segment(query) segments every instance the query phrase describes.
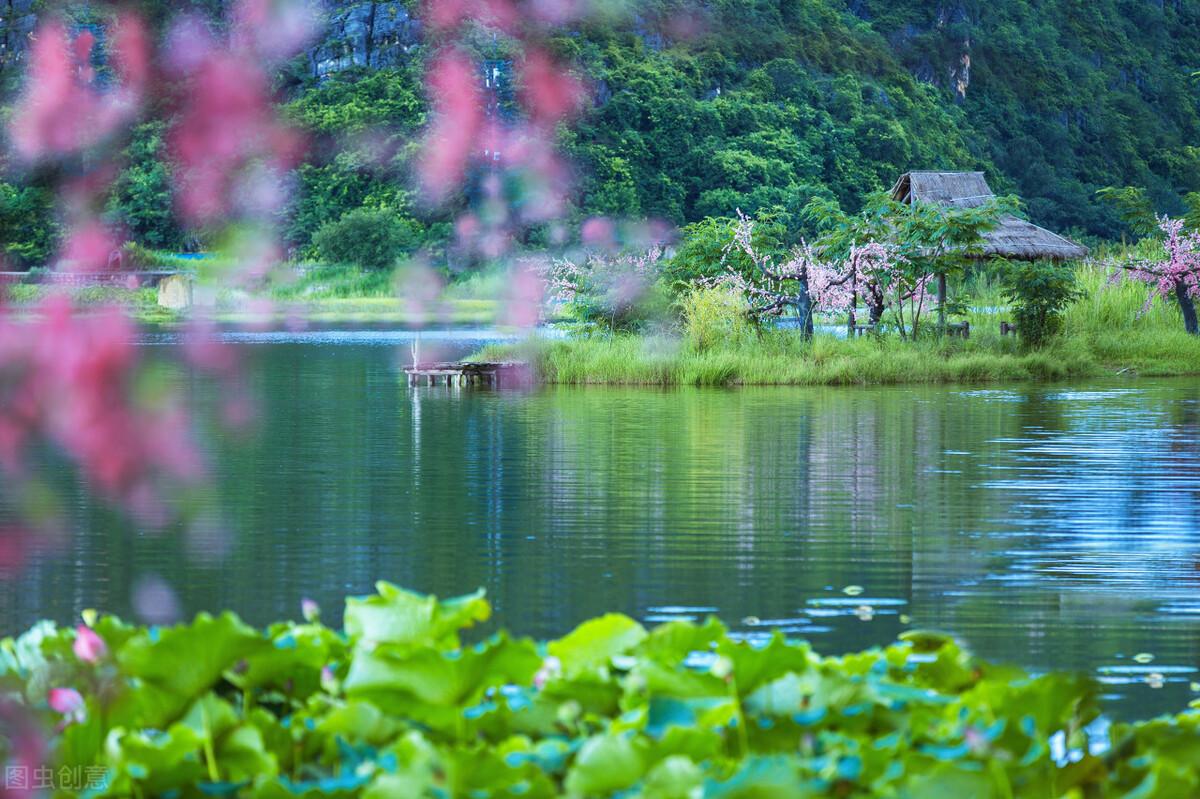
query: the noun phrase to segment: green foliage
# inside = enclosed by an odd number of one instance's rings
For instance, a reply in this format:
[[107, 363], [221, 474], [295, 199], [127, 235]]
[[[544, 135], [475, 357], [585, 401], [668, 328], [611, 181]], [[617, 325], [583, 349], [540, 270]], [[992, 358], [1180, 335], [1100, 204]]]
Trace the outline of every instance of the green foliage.
[[321, 259], [332, 264], [356, 265], [366, 269], [386, 269], [395, 265], [398, 259], [413, 252], [421, 244], [421, 233], [415, 222], [400, 216], [392, 209], [359, 208], [346, 213], [337, 220], [326, 224], [319, 229], [313, 239], [314, 248]]
[[56, 221], [52, 193], [34, 185], [21, 186], [0, 181], [0, 268], [19, 269], [45, 265], [55, 250], [60, 232]]
[[363, 269], [357, 266], [337, 264], [305, 264], [296, 265], [291, 273], [279, 277], [272, 285], [271, 293], [274, 298], [282, 300], [318, 300], [360, 298], [380, 298], [395, 297], [396, 293], [394, 271], [386, 269]]
[[285, 114], [315, 139], [311, 159], [297, 170], [297, 190], [285, 223], [285, 237], [306, 252], [319, 228], [362, 206], [391, 209], [417, 225], [411, 206], [411, 192], [407, 187], [407, 165], [417, 141], [417, 131], [425, 120], [425, 106], [420, 74], [413, 69], [386, 69], [373, 72], [356, 69], [341, 72], [302, 93], [284, 108]]
[[683, 294], [678, 303], [685, 338], [692, 349], [697, 352], [705, 352], [728, 342], [738, 340], [750, 334], [751, 328], [748, 319], [748, 309], [745, 299], [737, 292], [727, 288], [713, 287], [709, 288], [694, 288]]
[[911, 77], [893, 58], [885, 41], [870, 29], [825, 3], [733, 2], [726, 0], [705, 7], [704, 35], [681, 39], [670, 34], [669, 21], [681, 12], [663, 3], [639, 8], [637, 28], [625, 21], [591, 28], [573, 46], [585, 70], [601, 88], [598, 104], [567, 137], [568, 149], [587, 167], [578, 203], [586, 212], [633, 211], [684, 224], [702, 219], [775, 209], [789, 215], [815, 195], [831, 196], [855, 208], [867, 193], [889, 187], [899, 173], [916, 165], [970, 168], [980, 164], [972, 153], [958, 111]]
[[[969, 0], [944, 7], [917, 0], [867, 0], [858, 6], [870, 25], [891, 42], [897, 58], [910, 70], [937, 85], [943, 97], [960, 105], [985, 158], [1010, 182], [996, 187], [1026, 197], [1032, 221], [1060, 230], [1076, 228], [1115, 239], [1123, 226], [1111, 208], [1094, 202], [1094, 191], [1113, 184], [1145, 186], [1155, 204], [1178, 216], [1181, 195], [1200, 188], [1200, 155], [1194, 135], [1200, 120], [1191, 73], [1197, 48], [1199, 8], [1187, 3], [1165, 3], [1142, 10], [1120, 0], [1026, 2]], [[969, 77], [963, 74], [963, 55], [969, 56]], [[957, 88], [966, 77], [969, 84], [961, 94]]]
[[1063, 312], [1069, 304], [1080, 297], [1081, 293], [1077, 286], [1075, 266], [1050, 262], [1034, 261], [1010, 263], [1005, 272], [1005, 298], [1012, 303], [1013, 317], [1022, 340], [1030, 346], [1040, 346], [1061, 331], [1063, 326]]
[[163, 140], [165, 125], [160, 121], [143, 124], [134, 129], [131, 141], [123, 154], [126, 165], [119, 174], [112, 188], [106, 210], [109, 220], [125, 230], [133, 240], [147, 247], [157, 249], [181, 249], [184, 243], [184, 235], [173, 212], [172, 175]]
[[[0, 686], [52, 733], [47, 766], [93, 775], [88, 796], [268, 797], [521, 796], [537, 797], [922, 796], [1035, 797], [1193, 795], [1200, 786], [1200, 713], [1087, 731], [1098, 713], [1099, 686], [1084, 677], [1056, 673], [1037, 677], [979, 660], [945, 635], [911, 631], [889, 647], [827, 658], [779, 634], [759, 645], [734, 638], [715, 618], [699, 625], [678, 620], [650, 630], [622, 615], [587, 621], [561, 639], [541, 644], [501, 632], [464, 646], [461, 633], [490, 616], [481, 593], [443, 602], [380, 582], [376, 596], [347, 600], [344, 634], [312, 621], [252, 630], [229, 614], [167, 629], [131, 627], [109, 616], [90, 619], [106, 650], [96, 662], [81, 662], [72, 651], [76, 631], [43, 622], [18, 638], [0, 641]], [[47, 707], [46, 696], [54, 688], [79, 690], [85, 708], [67, 720]], [[1055, 737], [1073, 754], [1055, 754]]]
[[[696, 281], [708, 278], [715, 278], [732, 270], [747, 276], [754, 271], [754, 263], [742, 249], [733, 246], [737, 220], [730, 217], [706, 217], [700, 221], [686, 226], [681, 231], [681, 239], [674, 255], [666, 264], [665, 273], [672, 282], [677, 293], [686, 293]], [[789, 230], [776, 213], [769, 211], [761, 211], [753, 217], [754, 225], [751, 237], [751, 243], [756, 252], [765, 256], [778, 257], [785, 253]]]
[[1096, 196], [1103, 202], [1112, 207], [1118, 219], [1133, 234], [1140, 237], [1150, 235], [1157, 231], [1156, 212], [1144, 188], [1130, 186], [1120, 187], [1109, 186], [1097, 191]]

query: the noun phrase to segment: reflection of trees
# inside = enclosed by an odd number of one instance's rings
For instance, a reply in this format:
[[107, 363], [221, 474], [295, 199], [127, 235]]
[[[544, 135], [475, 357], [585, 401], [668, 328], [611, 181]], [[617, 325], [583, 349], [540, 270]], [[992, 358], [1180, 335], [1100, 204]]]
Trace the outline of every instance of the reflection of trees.
[[[188, 608], [239, 608], [256, 623], [296, 613], [299, 597], [314, 596], [334, 621], [344, 594], [366, 592], [381, 578], [445, 595], [487, 586], [503, 622], [527, 634], [554, 635], [585, 617], [612, 609], [638, 613], [653, 605], [718, 606], [726, 619], [795, 617], [808, 599], [855, 582], [871, 595], [904, 599], [917, 622], [965, 634], [982, 653], [1044, 667], [1088, 665], [1112, 652], [1154, 649], [1161, 659], [1194, 657], [1195, 617], [1165, 623], [1154, 608], [1194, 594], [1200, 483], [1195, 441], [1200, 423], [1200, 389], [1180, 382], [1139, 383], [1137, 393], [1092, 394], [1053, 387], [1010, 389], [905, 388], [678, 390], [552, 387], [530, 394], [405, 388], [384, 350], [272, 348], [252, 377], [266, 404], [256, 435], [218, 440], [212, 457], [221, 464], [220, 499], [237, 534], [230, 557], [208, 565], [191, 558], [179, 536], [130, 536], [126, 524], [79, 492], [73, 520], [81, 532], [69, 554], [28, 571], [0, 599], [0, 612], [21, 624], [47, 613], [67, 622], [83, 606], [128, 612], [129, 587], [136, 576], [154, 570], [176, 587]], [[849, 617], [818, 641], [827, 652], [881, 643], [899, 628], [882, 616], [868, 625]], [[208, 383], [194, 384], [199, 399], [213, 399]]]

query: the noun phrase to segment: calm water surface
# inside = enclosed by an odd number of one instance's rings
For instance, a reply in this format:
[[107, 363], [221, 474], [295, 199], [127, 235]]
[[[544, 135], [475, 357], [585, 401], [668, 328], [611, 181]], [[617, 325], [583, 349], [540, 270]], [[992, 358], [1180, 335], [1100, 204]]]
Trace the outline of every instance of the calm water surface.
[[[910, 625], [943, 629], [961, 636], [980, 654], [1037, 669], [1066, 668], [1090, 671], [1108, 684], [1113, 713], [1135, 717], [1183, 707], [1200, 661], [1200, 380], [1151, 380], [1011, 387], [764, 389], [547, 388], [531, 392], [408, 388], [398, 368], [410, 355], [407, 335], [341, 334], [242, 338], [263, 417], [253, 434], [221, 434], [208, 440], [218, 479], [193, 501], [223, 507], [226, 519], [192, 534], [140, 532], [78, 491], [74, 535], [5, 585], [0, 600], [6, 633], [43, 616], [69, 622], [85, 606], [132, 615], [131, 589], [140, 578], [162, 577], [175, 589], [184, 612], [233, 608], [254, 624], [297, 614], [301, 597], [316, 598], [336, 620], [344, 594], [369, 592], [377, 578], [445, 596], [486, 586], [501, 624], [533, 636], [556, 636], [587, 617], [617, 609], [650, 622], [715, 613], [746, 635], [779, 626], [830, 653], [886, 643]], [[183, 385], [201, 407], [213, 404], [217, 388], [192, 376]], [[440, 343], [448, 357], [476, 347], [469, 331]], [[1164, 675], [1161, 689], [1146, 684], [1151, 671]], [[1137, 652], [1155, 655], [1148, 666], [1133, 660]], [[422, 354], [439, 345], [426, 333]]]

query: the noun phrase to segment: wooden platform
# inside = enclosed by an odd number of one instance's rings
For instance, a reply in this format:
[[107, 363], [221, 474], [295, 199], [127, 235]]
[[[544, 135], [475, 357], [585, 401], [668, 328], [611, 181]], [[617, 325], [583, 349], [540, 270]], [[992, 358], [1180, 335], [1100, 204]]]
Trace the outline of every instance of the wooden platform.
[[429, 385], [463, 386], [482, 385], [497, 387], [508, 387], [526, 385], [532, 382], [532, 371], [527, 363], [519, 362], [442, 362], [411, 366], [404, 368], [410, 386]]

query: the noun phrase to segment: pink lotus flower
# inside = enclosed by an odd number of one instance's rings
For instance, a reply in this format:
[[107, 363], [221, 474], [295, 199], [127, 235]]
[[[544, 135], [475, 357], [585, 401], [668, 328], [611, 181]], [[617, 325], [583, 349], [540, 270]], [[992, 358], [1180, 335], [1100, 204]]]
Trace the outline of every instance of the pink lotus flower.
[[81, 624], [76, 627], [76, 636], [73, 646], [74, 653], [81, 661], [89, 663], [96, 663], [107, 655], [107, 647], [103, 639], [93, 630], [89, 627]]
[[86, 705], [83, 697], [78, 691], [72, 688], [52, 688], [48, 694], [48, 702], [51, 709], [62, 715], [68, 723], [82, 722], [86, 717]]
[[308, 622], [313, 623], [319, 620], [320, 614], [320, 608], [317, 602], [308, 598], [301, 599], [301, 607], [303, 618]]

